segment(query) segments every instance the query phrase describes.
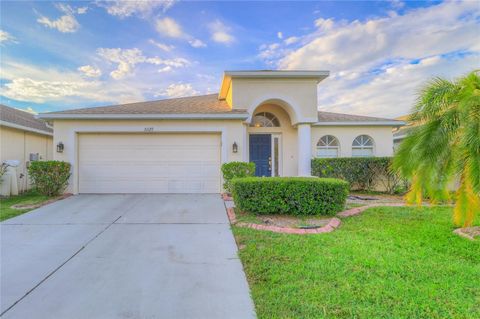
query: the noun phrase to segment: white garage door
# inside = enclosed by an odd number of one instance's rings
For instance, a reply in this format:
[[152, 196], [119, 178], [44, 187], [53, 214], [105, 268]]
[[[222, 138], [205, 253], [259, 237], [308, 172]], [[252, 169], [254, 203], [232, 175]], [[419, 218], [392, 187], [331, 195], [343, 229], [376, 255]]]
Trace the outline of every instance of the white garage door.
[[160, 133], [144, 134], [79, 134], [79, 193], [220, 193], [220, 134], [204, 134], [198, 133], [179, 134]]

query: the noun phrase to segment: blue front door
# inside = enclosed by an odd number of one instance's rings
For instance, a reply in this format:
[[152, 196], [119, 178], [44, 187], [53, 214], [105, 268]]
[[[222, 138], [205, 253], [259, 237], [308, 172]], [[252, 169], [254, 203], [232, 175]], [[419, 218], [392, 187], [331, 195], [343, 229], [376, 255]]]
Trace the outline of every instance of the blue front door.
[[251, 134], [249, 140], [249, 146], [250, 162], [254, 162], [256, 165], [255, 176], [271, 176], [271, 138], [271, 134]]

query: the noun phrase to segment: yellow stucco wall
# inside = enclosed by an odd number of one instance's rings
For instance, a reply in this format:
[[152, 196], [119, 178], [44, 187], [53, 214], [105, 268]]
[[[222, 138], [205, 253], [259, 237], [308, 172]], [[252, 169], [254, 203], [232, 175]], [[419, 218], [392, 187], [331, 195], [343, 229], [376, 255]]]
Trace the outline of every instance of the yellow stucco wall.
[[[55, 120], [54, 125], [55, 129], [54, 146], [59, 142], [63, 142], [65, 146], [64, 153], [54, 153], [54, 159], [66, 161], [72, 163], [72, 175], [67, 192], [77, 193], [78, 189], [77, 177], [77, 160], [78, 156], [77, 147], [77, 137], [78, 133], [87, 132], [121, 132], [146, 133], [145, 128], [152, 131], [146, 134], [160, 134], [163, 132], [220, 132], [222, 136], [222, 148], [221, 153], [223, 162], [240, 161], [244, 160], [244, 153], [246, 149], [246, 127], [241, 120]], [[238, 146], [238, 152], [233, 154], [232, 146], [235, 141]]]
[[283, 101], [287, 103], [286, 110], [292, 120], [293, 124], [309, 122], [313, 123], [317, 121], [317, 80], [309, 79], [255, 79], [234, 78], [231, 83], [232, 99], [232, 107], [238, 109], [247, 109], [250, 114], [260, 105], [269, 102]]
[[393, 156], [393, 134], [390, 126], [312, 126], [312, 154], [315, 158], [316, 152], [316, 146], [320, 138], [325, 135], [333, 135], [339, 140], [340, 146], [340, 157], [351, 157], [352, 153], [352, 142], [357, 136], [365, 134], [371, 136], [374, 141], [374, 155], [378, 157], [381, 156]]
[[[296, 176], [298, 172], [298, 139], [296, 126], [292, 126], [289, 115], [281, 106], [272, 104], [263, 104], [251, 112], [270, 112], [277, 116], [280, 122], [280, 127], [272, 128], [258, 128], [250, 127], [243, 120], [54, 120], [55, 134], [53, 145], [62, 142], [66, 145], [63, 153], [54, 153], [54, 159], [66, 161], [72, 163], [72, 175], [67, 192], [78, 193], [77, 161], [78, 157], [78, 134], [89, 132], [104, 132], [159, 134], [163, 132], [214, 132], [221, 133], [221, 154], [222, 162], [239, 161], [249, 161], [248, 146], [249, 134], [264, 133], [281, 134], [282, 157], [281, 170], [281, 176]], [[366, 134], [372, 137], [375, 143], [375, 156], [391, 156], [393, 152], [393, 144], [391, 127], [357, 126], [334, 126], [316, 127], [312, 126], [311, 136], [312, 156], [316, 155], [316, 144], [322, 135], [333, 135], [339, 139], [341, 156], [346, 157], [351, 156], [351, 145], [357, 135]], [[238, 153], [233, 153], [232, 146], [235, 141], [238, 146]], [[145, 129], [152, 132], [146, 133]]]
[[52, 137], [12, 128], [0, 126], [0, 139], [1, 143], [0, 148], [0, 161], [11, 160], [20, 160], [20, 165], [17, 170], [19, 190], [23, 191], [29, 188], [27, 180], [28, 176], [26, 168], [29, 161], [30, 153], [38, 153], [41, 160], [52, 160], [53, 154]]

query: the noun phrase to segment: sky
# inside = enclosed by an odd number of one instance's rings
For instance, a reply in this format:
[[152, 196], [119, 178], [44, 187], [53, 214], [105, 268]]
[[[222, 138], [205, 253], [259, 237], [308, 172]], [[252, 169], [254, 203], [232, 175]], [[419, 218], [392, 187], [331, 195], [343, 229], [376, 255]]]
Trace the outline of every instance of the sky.
[[42, 112], [170, 98], [218, 92], [224, 70], [329, 70], [331, 75], [318, 86], [318, 108], [325, 111], [394, 118], [409, 112], [422, 86], [435, 76], [454, 79], [480, 68], [480, 1], [378, 1], [296, 2], [174, 1], [53, 1], [1, 1], [0, 44], [0, 103], [34, 112]]

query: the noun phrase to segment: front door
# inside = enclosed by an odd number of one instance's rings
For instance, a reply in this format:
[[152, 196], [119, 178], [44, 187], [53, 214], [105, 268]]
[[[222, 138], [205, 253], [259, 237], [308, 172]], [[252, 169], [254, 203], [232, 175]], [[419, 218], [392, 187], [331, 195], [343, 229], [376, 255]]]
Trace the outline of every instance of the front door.
[[256, 167], [255, 176], [271, 176], [272, 151], [271, 142], [272, 141], [271, 134], [251, 134], [249, 140], [249, 146], [250, 162], [254, 162]]

